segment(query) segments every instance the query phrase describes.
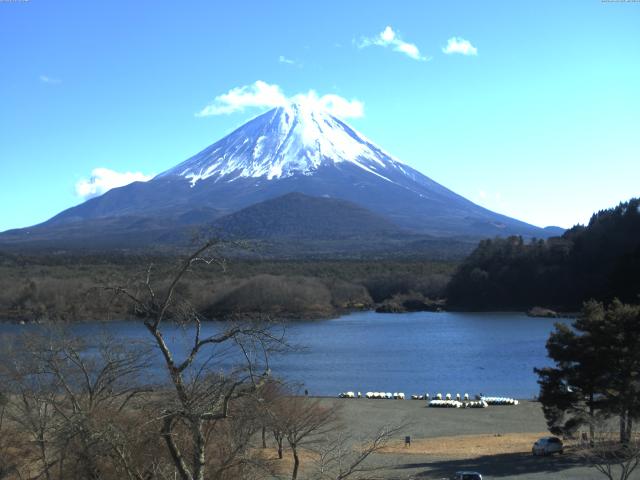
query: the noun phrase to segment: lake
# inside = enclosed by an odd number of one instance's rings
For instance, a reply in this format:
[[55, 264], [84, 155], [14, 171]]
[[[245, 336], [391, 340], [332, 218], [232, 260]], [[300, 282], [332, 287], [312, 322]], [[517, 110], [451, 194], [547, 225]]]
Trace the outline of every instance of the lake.
[[[272, 373], [294, 382], [301, 382], [311, 395], [336, 395], [342, 391], [377, 391], [413, 393], [465, 393], [530, 398], [539, 393], [533, 368], [551, 364], [546, 355], [545, 343], [556, 321], [571, 323], [568, 319], [531, 318], [519, 313], [444, 313], [423, 312], [404, 314], [380, 314], [373, 312], [360, 312], [328, 320], [286, 324], [286, 337], [289, 342], [306, 348], [271, 358]], [[139, 322], [124, 321], [106, 324], [86, 323], [74, 325], [72, 330], [90, 339], [105, 329], [127, 341], [147, 339], [148, 334]], [[0, 335], [42, 329], [37, 325], [24, 325], [0, 324]], [[180, 342], [182, 331], [176, 327], [167, 327], [167, 338], [183, 351], [187, 347]], [[205, 331], [222, 328], [220, 324], [206, 324]]]

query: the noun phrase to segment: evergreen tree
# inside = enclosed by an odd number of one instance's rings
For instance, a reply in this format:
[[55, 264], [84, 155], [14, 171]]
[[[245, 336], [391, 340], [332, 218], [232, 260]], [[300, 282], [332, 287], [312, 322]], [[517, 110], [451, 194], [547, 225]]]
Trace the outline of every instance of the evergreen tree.
[[603, 417], [618, 416], [620, 420], [620, 441], [624, 443], [629, 441], [634, 419], [640, 416], [640, 306], [625, 305], [616, 299], [607, 309], [601, 303], [593, 301], [585, 303], [581, 315], [570, 327], [559, 323], [546, 344], [549, 357], [555, 361], [555, 367], [535, 369], [539, 377], [540, 399], [551, 433], [570, 435], [583, 425], [589, 425], [592, 440], [595, 416]]
[[620, 300], [615, 299], [606, 311], [602, 305], [594, 302], [588, 305], [591, 310], [589, 314], [601, 321], [595, 323], [599, 328], [598, 334], [602, 336], [600, 340], [600, 361], [605, 361], [610, 367], [604, 380], [605, 389], [603, 395], [607, 401], [607, 408], [610, 413], [618, 415], [620, 420], [620, 438], [623, 443], [629, 442], [633, 426], [633, 421], [640, 416], [640, 306], [623, 304]]

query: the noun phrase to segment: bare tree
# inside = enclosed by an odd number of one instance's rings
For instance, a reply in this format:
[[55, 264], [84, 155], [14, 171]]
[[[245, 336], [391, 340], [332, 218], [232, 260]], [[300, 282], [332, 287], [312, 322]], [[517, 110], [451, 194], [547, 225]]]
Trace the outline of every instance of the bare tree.
[[0, 391], [0, 480], [8, 478], [10, 474], [14, 474], [18, 470], [18, 465], [13, 455], [11, 455], [11, 444], [10, 440], [12, 436], [7, 427], [6, 416], [6, 411], [9, 398]]
[[[3, 363], [2, 378], [11, 391], [7, 417], [19, 428], [20, 433], [27, 433], [36, 447], [35, 461], [29, 462], [35, 478], [68, 478], [72, 476], [93, 479], [103, 478], [104, 469], [118, 471], [130, 479], [143, 477], [134, 473], [128, 460], [129, 444], [134, 435], [124, 435], [123, 427], [130, 429], [135, 422], [124, 422], [125, 410], [144, 389], [140, 387], [138, 374], [146, 368], [147, 353], [137, 345], [126, 347], [105, 336], [97, 338], [91, 348], [81, 339], [64, 332], [49, 332], [49, 335], [32, 335], [16, 339], [14, 349], [5, 350], [9, 359]], [[23, 453], [31, 456], [27, 450]]]
[[272, 377], [264, 383], [257, 402], [255, 402], [255, 410], [260, 420], [260, 428], [261, 448], [267, 449], [267, 432], [271, 433], [276, 444], [279, 459], [283, 459], [283, 454], [284, 434], [281, 428], [281, 423], [280, 419], [282, 415], [280, 410], [284, 403], [281, 400], [284, 395], [284, 386], [282, 382]]
[[[216, 240], [208, 242], [182, 262], [171, 277], [166, 288], [157, 291], [152, 281], [152, 267], [148, 269], [145, 281], [138, 292], [122, 287], [111, 288], [116, 294], [123, 295], [131, 301], [162, 357], [173, 393], [171, 398], [164, 396], [160, 399], [158, 417], [162, 424], [160, 432], [179, 477], [183, 480], [204, 480], [207, 476], [207, 456], [212, 426], [235, 415], [233, 409], [241, 398], [258, 394], [269, 374], [268, 353], [273, 346], [281, 344], [282, 338], [274, 336], [265, 326], [245, 325], [233, 325], [226, 329], [204, 335], [202, 325], [203, 318], [186, 299], [179, 299], [179, 288], [182, 280], [197, 264], [216, 265], [224, 268], [225, 263], [221, 253], [222, 244]], [[167, 322], [182, 325], [190, 343], [186, 353], [180, 358], [165, 337], [164, 327]], [[227, 360], [236, 353], [243, 360], [239, 366], [224, 368], [224, 362], [216, 363], [216, 349], [227, 349], [223, 357]], [[218, 464], [213, 471], [220, 470]]]
[[282, 444], [285, 438], [292, 453], [294, 460], [291, 480], [297, 479], [301, 462], [301, 448], [310, 447], [324, 436], [337, 427], [338, 410], [337, 405], [325, 406], [317, 399], [311, 399], [301, 396], [293, 395], [280, 397], [274, 404], [270, 410], [271, 420], [271, 427], [278, 446], [278, 456], [282, 459]]
[[[55, 393], [51, 386], [51, 382], [35, 372], [26, 370], [24, 365], [17, 364], [12, 376], [3, 375], [4, 384], [10, 386], [12, 394], [8, 403], [6, 413], [7, 419], [19, 428], [20, 432], [26, 434], [35, 447], [35, 457], [37, 461], [33, 462], [30, 469], [39, 472], [38, 475], [48, 480], [52, 478], [51, 469], [57, 462], [59, 452], [54, 446], [53, 438], [56, 430], [56, 422], [53, 404]], [[20, 448], [22, 455], [31, 456], [29, 449]], [[28, 382], [25, 381], [27, 374], [31, 377]]]
[[313, 480], [343, 480], [348, 478], [361, 479], [365, 478], [370, 479], [373, 472], [380, 470], [380, 466], [370, 465], [368, 460], [385, 447], [388, 443], [405, 426], [393, 426], [385, 425], [367, 439], [355, 441], [348, 435], [341, 431], [333, 432], [322, 439], [314, 450], [316, 454], [314, 461], [315, 472], [312, 476]]
[[255, 406], [254, 398], [245, 397], [235, 401], [232, 407], [234, 414], [232, 418], [226, 418], [217, 422], [209, 429], [210, 442], [209, 455], [216, 460], [209, 463], [208, 478], [223, 480], [227, 479], [234, 480], [240, 478], [248, 478], [255, 476], [263, 477], [265, 472], [269, 471], [268, 465], [263, 458], [255, 455], [254, 441], [262, 425], [261, 419]]
[[578, 447], [578, 455], [609, 480], [628, 480], [640, 465], [640, 432], [629, 432], [628, 441], [624, 443], [619, 442], [619, 434], [614, 431], [611, 420], [604, 418], [595, 418], [589, 428], [593, 435], [592, 440]]
[[379, 466], [371, 465], [370, 458], [384, 448], [387, 444], [405, 425], [390, 426], [386, 425], [371, 434], [355, 439], [346, 433], [340, 417], [340, 405], [333, 403], [326, 403], [319, 399], [312, 399], [296, 395], [285, 395], [282, 386], [276, 384], [271, 401], [265, 405], [269, 429], [273, 432], [279, 459], [283, 458], [283, 442], [285, 441], [292, 451], [293, 461], [292, 480], [297, 480], [302, 466], [302, 450], [308, 452], [312, 464], [307, 476], [314, 480], [341, 480], [349, 478], [361, 479], [370, 478], [373, 472], [380, 470]]

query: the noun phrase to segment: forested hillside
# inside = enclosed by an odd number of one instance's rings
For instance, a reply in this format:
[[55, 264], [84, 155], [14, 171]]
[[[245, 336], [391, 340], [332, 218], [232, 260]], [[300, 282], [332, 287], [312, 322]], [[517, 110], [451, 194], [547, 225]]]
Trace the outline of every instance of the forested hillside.
[[[253, 316], [258, 313], [267, 314], [274, 318], [325, 318], [347, 311], [373, 308], [377, 304], [393, 300], [398, 296], [438, 299], [443, 297], [445, 287], [455, 267], [454, 263], [407, 259], [401, 260], [276, 260], [231, 259], [224, 270], [210, 265], [200, 265], [191, 272], [178, 293], [187, 297], [198, 310], [211, 318], [223, 318], [236, 314], [240, 316]], [[0, 320], [27, 321], [93, 321], [131, 318], [135, 313], [123, 302], [115, 298], [108, 286], [135, 285], [141, 288], [151, 264], [153, 277], [161, 288], [174, 271], [178, 259], [174, 256], [140, 256], [121, 254], [75, 256], [61, 255], [3, 255], [0, 251]]]
[[520, 237], [484, 240], [458, 269], [447, 289], [448, 304], [452, 307], [471, 309], [526, 309], [538, 305], [563, 310], [578, 310], [583, 301], [590, 299], [609, 301], [615, 297], [627, 302], [636, 303], [640, 292], [640, 199], [635, 198], [614, 208], [598, 212], [592, 216], [587, 226], [576, 226], [569, 230], [561, 237], [526, 242]]

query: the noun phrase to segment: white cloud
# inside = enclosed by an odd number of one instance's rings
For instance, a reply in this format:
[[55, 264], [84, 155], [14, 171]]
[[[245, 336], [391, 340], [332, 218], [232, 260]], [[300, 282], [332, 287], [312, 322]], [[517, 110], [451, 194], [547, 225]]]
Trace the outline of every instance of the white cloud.
[[355, 98], [350, 100], [335, 94], [327, 94], [320, 96], [313, 90], [287, 97], [278, 85], [268, 83], [258, 80], [252, 84], [231, 89], [227, 93], [217, 96], [212, 103], [204, 107], [196, 116], [201, 117], [241, 112], [249, 108], [272, 108], [295, 103], [305, 104], [317, 109], [322, 109], [335, 116], [343, 118], [355, 118], [364, 116], [364, 104]]
[[111, 189], [127, 185], [133, 182], [140, 181], [149, 181], [154, 175], [146, 175], [140, 172], [119, 172], [106, 168], [99, 167], [92, 170], [90, 179], [82, 179], [77, 182], [75, 186], [76, 195], [86, 200], [103, 194]]
[[469, 41], [464, 39], [460, 37], [453, 37], [448, 40], [447, 46], [442, 49], [443, 53], [448, 54], [461, 54], [467, 56], [473, 56], [477, 55], [477, 48], [472, 45]]
[[279, 63], [281, 63], [293, 65], [296, 63], [295, 61], [286, 57], [282, 55], [280, 55], [278, 59]]
[[42, 83], [51, 84], [59, 84], [63, 82], [60, 79], [47, 76], [48, 75], [40, 75], [39, 79]]
[[242, 111], [246, 108], [257, 107], [262, 108], [266, 107], [271, 108], [284, 105], [288, 102], [278, 85], [271, 85], [258, 79], [254, 84], [235, 88], [224, 94], [217, 96], [211, 104], [203, 108], [196, 116], [206, 116], [226, 114]]
[[387, 26], [384, 30], [374, 37], [370, 38], [365, 37], [361, 41], [358, 48], [365, 48], [373, 45], [385, 47], [391, 47], [393, 50], [404, 54], [415, 60], [424, 61], [430, 60], [429, 58], [421, 55], [418, 47], [414, 44], [403, 41], [393, 29], [391, 26]]
[[296, 94], [288, 101], [308, 105], [313, 108], [323, 110], [337, 117], [346, 118], [359, 118], [364, 116], [364, 104], [356, 99], [348, 100], [336, 94], [327, 94], [320, 97], [313, 89], [304, 94]]

